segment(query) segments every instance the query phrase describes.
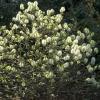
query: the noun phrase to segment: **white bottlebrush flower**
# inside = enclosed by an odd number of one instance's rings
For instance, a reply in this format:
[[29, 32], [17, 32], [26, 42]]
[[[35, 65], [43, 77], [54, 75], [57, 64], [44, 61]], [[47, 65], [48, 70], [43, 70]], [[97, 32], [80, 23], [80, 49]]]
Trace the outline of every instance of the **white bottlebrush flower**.
[[46, 46], [47, 43], [45, 39], [42, 40], [42, 45], [45, 46]]
[[2, 35], [1, 37], [0, 35], [0, 41], [4, 40], [3, 39]]
[[58, 29], [62, 29], [62, 27], [60, 23], [58, 26]]
[[24, 4], [20, 4], [20, 9], [23, 10], [24, 10]]
[[3, 52], [4, 48], [3, 46], [0, 46], [0, 52]]
[[23, 61], [22, 63], [21, 61], [19, 64], [19, 67], [23, 67], [24, 65]]
[[82, 54], [80, 52], [78, 55], [78, 59], [82, 59]]
[[68, 36], [66, 40], [67, 43], [72, 43], [72, 40], [70, 36]]
[[84, 33], [81, 33], [80, 36], [82, 39], [85, 39], [85, 37]]
[[77, 55], [81, 55], [80, 52], [80, 50], [78, 49], [74, 49], [74, 54]]
[[61, 22], [63, 17], [62, 16], [61, 14], [57, 14], [55, 18], [56, 22], [60, 23]]
[[70, 46], [68, 44], [65, 48], [66, 51], [69, 51], [70, 50]]
[[57, 53], [58, 56], [62, 56], [62, 51], [60, 49]]
[[53, 15], [54, 13], [54, 9], [50, 9], [52, 10], [47, 10], [47, 15]]
[[87, 58], [84, 58], [84, 62], [85, 64], [89, 61], [88, 60]]
[[92, 73], [93, 72], [93, 68], [91, 67], [89, 67], [88, 70], [89, 73]]
[[36, 66], [36, 61], [32, 60], [31, 62], [30, 60], [30, 63], [33, 67]]
[[90, 32], [88, 28], [85, 28], [84, 31], [85, 33], [89, 34], [89, 32]]
[[80, 36], [76, 36], [77, 41], [78, 40], [81, 40], [81, 37]]
[[63, 64], [64, 69], [65, 68], [68, 68], [69, 67], [69, 63], [67, 62]]
[[49, 49], [49, 53], [53, 53], [53, 49]]
[[78, 40], [76, 38], [73, 42], [73, 44], [78, 44]]
[[96, 41], [92, 40], [91, 39], [90, 44], [93, 48], [94, 47], [96, 43], [94, 42]]
[[54, 60], [53, 59], [49, 59], [48, 62], [49, 64], [53, 65], [54, 64]]
[[25, 19], [24, 22], [25, 23], [27, 24], [28, 22], [29, 24], [29, 20], [27, 19]]
[[68, 29], [68, 24], [66, 23], [63, 24], [64, 29]]
[[92, 55], [88, 52], [86, 52], [86, 56], [89, 57]]
[[73, 65], [75, 63], [72, 61], [71, 60], [70, 65]]
[[11, 52], [12, 53], [16, 53], [16, 49], [12, 49]]
[[12, 30], [17, 29], [18, 29], [18, 27], [15, 23], [12, 28]]
[[45, 56], [43, 59], [43, 61], [47, 61], [49, 59]]
[[75, 38], [75, 35], [71, 35], [72, 40], [75, 40], [76, 36]]
[[95, 65], [96, 59], [97, 58], [93, 57], [91, 59], [91, 65]]
[[59, 56], [55, 56], [55, 60], [58, 61], [60, 60]]
[[5, 45], [4, 39], [3, 41], [0, 41], [0, 45], [2, 46]]
[[98, 48], [94, 48], [94, 52], [97, 54], [99, 52]]
[[35, 0], [33, 4], [35, 7], [38, 6], [38, 2], [36, 1]]
[[71, 56], [67, 55], [62, 58], [66, 61], [70, 59], [70, 57]]
[[74, 56], [74, 60], [77, 61], [79, 60], [78, 56]]
[[91, 83], [91, 78], [86, 78], [86, 81], [89, 83]]
[[20, 39], [23, 40], [24, 38], [24, 36], [20, 36]]
[[52, 37], [47, 37], [46, 41], [49, 43], [49, 41], [50, 43], [52, 39], [50, 38]]
[[44, 71], [44, 76], [47, 78], [52, 78], [54, 76], [53, 72], [47, 71], [45, 73]]
[[65, 7], [61, 7], [60, 12], [61, 13], [65, 12]]
[[87, 49], [86, 46], [81, 46], [81, 50], [82, 52], [86, 52]]
[[75, 50], [73, 49], [71, 49], [71, 54], [74, 54], [75, 52]]

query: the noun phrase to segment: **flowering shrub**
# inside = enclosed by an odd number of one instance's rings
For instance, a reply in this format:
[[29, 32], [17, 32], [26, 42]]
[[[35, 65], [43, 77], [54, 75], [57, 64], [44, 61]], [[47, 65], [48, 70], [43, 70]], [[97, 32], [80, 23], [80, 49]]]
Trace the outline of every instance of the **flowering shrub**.
[[36, 2], [28, 2], [28, 6], [26, 9], [22, 3], [20, 6], [20, 10], [17, 15], [13, 18], [13, 22], [10, 25], [10, 29], [7, 29], [4, 25], [0, 30], [1, 30], [0, 41], [0, 73], [0, 83], [2, 86], [2, 90], [5, 94], [8, 93], [6, 96], [11, 95], [18, 95], [21, 97], [33, 97], [41, 95], [56, 95], [55, 91], [60, 91], [56, 89], [62, 87], [65, 86], [70, 82], [74, 80], [73, 76], [82, 76], [82, 73], [86, 73], [86, 76], [82, 78], [88, 82], [93, 84], [99, 87], [99, 83], [96, 81], [95, 76], [95, 70], [100, 67], [99, 65], [96, 65], [96, 60], [95, 56], [98, 52], [98, 48], [95, 47], [95, 42], [92, 38], [94, 34], [94, 33], [89, 31], [89, 29], [85, 28], [82, 32], [78, 30], [74, 35], [72, 31], [72, 26], [64, 22], [63, 21], [63, 16], [65, 9], [64, 7], [61, 7], [60, 12], [60, 14], [54, 14], [54, 10], [52, 9], [47, 11], [46, 13], [40, 10], [38, 6], [38, 2], [34, 1]]

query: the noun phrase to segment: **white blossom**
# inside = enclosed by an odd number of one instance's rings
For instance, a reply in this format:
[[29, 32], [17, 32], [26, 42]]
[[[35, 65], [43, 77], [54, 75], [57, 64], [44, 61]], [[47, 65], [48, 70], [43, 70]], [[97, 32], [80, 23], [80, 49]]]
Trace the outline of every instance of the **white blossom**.
[[61, 13], [65, 12], [65, 7], [61, 7], [60, 11]]
[[95, 65], [96, 60], [95, 57], [92, 57], [91, 60], [91, 65]]

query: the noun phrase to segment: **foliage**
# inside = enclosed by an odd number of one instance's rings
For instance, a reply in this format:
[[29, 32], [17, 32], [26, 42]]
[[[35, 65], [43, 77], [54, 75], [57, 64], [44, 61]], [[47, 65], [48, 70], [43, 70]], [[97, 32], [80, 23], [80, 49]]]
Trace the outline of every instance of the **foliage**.
[[[75, 79], [81, 80], [83, 83], [86, 79], [86, 81], [98, 87], [100, 87], [99, 83], [96, 79], [95, 70], [99, 69], [100, 67], [99, 65], [96, 65], [96, 60], [95, 55], [98, 54], [98, 48], [95, 47], [96, 44], [93, 38], [94, 33], [90, 31], [87, 27], [82, 31], [76, 30], [78, 31], [74, 33], [72, 29], [73, 29], [73, 25], [68, 23], [64, 22], [63, 17], [65, 11], [65, 7], [61, 7], [60, 12], [60, 14], [54, 14], [55, 12], [53, 9], [49, 10], [47, 10], [46, 14], [44, 11], [40, 10], [38, 6], [38, 2], [34, 1], [36, 2], [28, 2], [27, 9], [22, 3], [20, 6], [20, 10], [16, 16], [17, 17], [13, 17], [13, 21], [10, 25], [9, 29], [8, 30], [5, 26], [1, 27], [0, 32], [0, 84], [2, 97], [6, 97], [10, 98], [12, 96], [17, 96], [26, 98], [31, 99], [31, 97], [34, 98], [44, 95], [48, 95], [49, 97], [56, 96], [57, 94], [57, 90], [58, 92], [68, 86], [74, 79], [76, 84], [77, 80]], [[85, 73], [84, 75], [81, 73]]]

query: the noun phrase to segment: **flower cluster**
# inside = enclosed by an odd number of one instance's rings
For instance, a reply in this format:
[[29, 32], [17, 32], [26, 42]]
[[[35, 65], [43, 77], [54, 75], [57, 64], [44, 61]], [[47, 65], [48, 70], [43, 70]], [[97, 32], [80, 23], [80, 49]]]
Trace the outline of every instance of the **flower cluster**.
[[[59, 75], [59, 80], [64, 77], [65, 80], [68, 80], [70, 71], [71, 70], [72, 72], [73, 68], [79, 69], [83, 67], [91, 74], [93, 74], [96, 69], [97, 67], [98, 69], [98, 65], [96, 65], [96, 60], [95, 56], [98, 52], [98, 48], [95, 47], [95, 42], [92, 38], [94, 34], [94, 33], [89, 31], [89, 29], [85, 28], [82, 32], [78, 30], [76, 34], [76, 35], [72, 33], [71, 28], [72, 28], [69, 24], [65, 23], [63, 23], [63, 14], [65, 10], [63, 6], [60, 10], [60, 14], [54, 14], [54, 10], [53, 9], [49, 10], [46, 12], [41, 11], [38, 6], [38, 4], [35, 0], [35, 2], [28, 2], [28, 6], [25, 10], [25, 8], [23, 4], [20, 5], [21, 12], [20, 10], [17, 15], [13, 18], [13, 22], [11, 23], [10, 28], [9, 30], [3, 28], [0, 30], [4, 33], [3, 34], [0, 38], [0, 64], [5, 67], [1, 67], [5, 69], [10, 71], [10, 73], [14, 72], [16, 73], [15, 80], [16, 81], [22, 84], [24, 79], [24, 86], [26, 86], [31, 85], [32, 81], [34, 85], [36, 82], [39, 86], [45, 86], [46, 84], [46, 80], [48, 81], [48, 85], [53, 84], [57, 80], [55, 80]], [[74, 70], [76, 75], [79, 73], [81, 74], [81, 71], [78, 70]], [[50, 85], [51, 91], [54, 86], [51, 85], [51, 87]], [[91, 79], [87, 77], [86, 81]], [[0, 77], [0, 81], [1, 81], [2, 77], [1, 75]], [[31, 82], [29, 83], [28, 81], [30, 78]], [[9, 73], [7, 77], [10, 77]], [[29, 88], [24, 88], [26, 89], [24, 92]], [[86, 71], [85, 69], [84, 72]], [[33, 87], [36, 85], [32, 86]]]

